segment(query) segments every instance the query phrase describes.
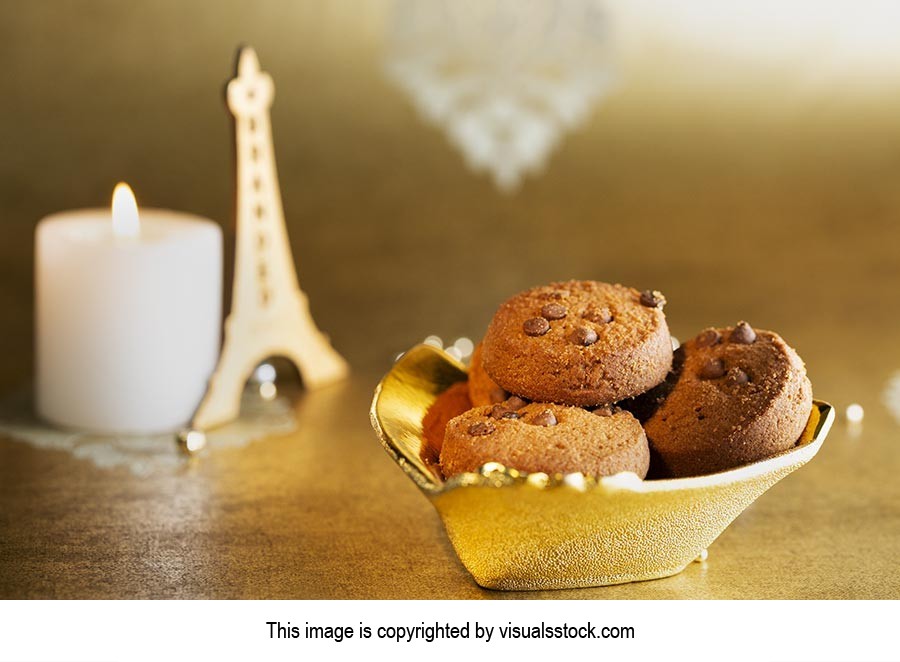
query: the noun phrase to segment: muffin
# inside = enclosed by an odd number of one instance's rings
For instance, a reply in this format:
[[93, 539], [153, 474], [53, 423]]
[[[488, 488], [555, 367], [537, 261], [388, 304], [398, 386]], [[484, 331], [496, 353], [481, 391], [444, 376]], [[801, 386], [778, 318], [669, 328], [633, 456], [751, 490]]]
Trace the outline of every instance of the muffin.
[[752, 329], [745, 321], [733, 327], [707, 329], [680, 347], [676, 361], [678, 368], [655, 395], [652, 410], [644, 425], [660, 475], [679, 477], [713, 473], [760, 460], [794, 447], [804, 429], [812, 408], [812, 388], [803, 363], [795, 351], [775, 332]]
[[671, 340], [663, 311], [664, 297], [659, 293], [592, 281], [569, 281], [538, 287], [519, 293], [502, 304], [492, 320], [483, 341], [482, 360], [487, 375], [506, 391], [532, 401], [584, 406], [609, 404], [643, 393], [664, 380], [672, 365]]
[[527, 403], [514, 396], [504, 403], [477, 407], [452, 419], [447, 425], [440, 460], [443, 473], [448, 477], [464, 472], [474, 472], [487, 462], [498, 462], [521, 472], [555, 474], [580, 473], [596, 476], [612, 475], [624, 471], [632, 471], [642, 478], [646, 475], [649, 463], [649, 451], [645, 434], [639, 423], [630, 413], [617, 408], [603, 407], [594, 412], [578, 407], [541, 403]]

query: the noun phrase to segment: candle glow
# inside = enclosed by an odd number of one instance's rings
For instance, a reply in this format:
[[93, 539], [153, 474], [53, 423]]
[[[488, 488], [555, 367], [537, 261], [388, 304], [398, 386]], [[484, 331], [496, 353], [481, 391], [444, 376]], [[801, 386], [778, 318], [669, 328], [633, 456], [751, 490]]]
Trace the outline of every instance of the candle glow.
[[126, 183], [120, 182], [115, 187], [112, 200], [112, 221], [113, 233], [120, 237], [135, 237], [139, 235], [140, 231], [139, 215], [136, 200], [132, 190]]

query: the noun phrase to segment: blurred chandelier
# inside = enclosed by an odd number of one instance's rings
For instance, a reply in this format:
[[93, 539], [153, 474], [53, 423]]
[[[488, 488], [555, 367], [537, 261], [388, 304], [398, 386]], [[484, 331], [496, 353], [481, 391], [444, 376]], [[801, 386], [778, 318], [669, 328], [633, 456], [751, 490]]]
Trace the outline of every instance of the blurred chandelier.
[[608, 90], [611, 82], [607, 23], [596, 0], [558, 0], [544, 1], [484, 0], [480, 1], [398, 0], [388, 35], [386, 71], [409, 95], [424, 119], [442, 128], [473, 170], [490, 173], [499, 189], [510, 193], [519, 187], [524, 175], [538, 173], [563, 136], [580, 125]]

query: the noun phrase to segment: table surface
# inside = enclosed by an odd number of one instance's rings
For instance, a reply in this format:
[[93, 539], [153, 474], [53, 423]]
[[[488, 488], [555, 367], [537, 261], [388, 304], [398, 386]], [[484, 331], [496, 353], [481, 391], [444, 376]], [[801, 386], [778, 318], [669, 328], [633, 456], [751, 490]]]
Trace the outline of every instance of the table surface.
[[611, 587], [532, 593], [504, 593], [480, 589], [457, 560], [432, 506], [382, 450], [369, 425], [367, 410], [375, 378], [357, 374], [347, 382], [299, 396], [295, 410], [301, 427], [289, 436], [261, 440], [241, 449], [217, 450], [170, 474], [140, 478], [123, 469], [102, 469], [61, 451], [40, 450], [20, 442], [0, 440], [0, 541], [0, 598], [438, 598], [900, 598], [900, 577], [895, 569], [900, 532], [900, 483], [896, 480], [900, 451], [893, 422], [872, 406], [858, 435], [839, 420], [818, 456], [811, 463], [772, 488], [734, 522], [709, 549], [709, 559], [667, 579]]
[[[889, 383], [900, 371], [900, 74], [891, 68], [872, 79], [811, 56], [799, 63], [714, 56], [690, 39], [679, 46], [650, 45], [642, 32], [620, 61], [615, 89], [515, 194], [500, 193], [485, 175], [471, 172], [441, 130], [420, 119], [412, 103], [382, 71], [390, 2], [362, 11], [353, 3], [294, 3], [290, 21], [279, 2], [239, 4], [209, 20], [182, 21], [178, 3], [137, 2], [124, 13], [118, 3], [99, 3], [97, 12], [35, 2], [6, 12], [0, 26], [6, 62], [0, 81], [9, 94], [0, 108], [0, 210], [0, 394], [20, 388], [32, 378], [32, 232], [39, 217], [61, 209], [102, 204], [119, 177], [133, 183], [142, 205], [186, 209], [220, 220], [231, 243], [231, 134], [220, 96], [234, 44], [250, 40], [279, 86], [273, 117], [284, 205], [299, 275], [318, 323], [354, 368], [347, 382], [297, 397], [298, 431], [239, 448], [215, 450], [178, 469], [145, 477], [0, 436], [0, 598], [900, 598], [900, 425], [888, 406]], [[816, 397], [834, 404], [840, 417], [815, 459], [768, 491], [711, 545], [708, 560], [667, 579], [612, 587], [524, 594], [481, 590], [459, 564], [431, 505], [382, 449], [367, 419], [373, 388], [396, 354], [429, 335], [479, 337], [500, 300], [525, 287], [567, 278], [591, 278], [664, 291], [671, 330], [679, 338], [742, 319], [781, 333], [806, 361]], [[849, 428], [842, 413], [854, 401], [866, 408], [862, 426]]]

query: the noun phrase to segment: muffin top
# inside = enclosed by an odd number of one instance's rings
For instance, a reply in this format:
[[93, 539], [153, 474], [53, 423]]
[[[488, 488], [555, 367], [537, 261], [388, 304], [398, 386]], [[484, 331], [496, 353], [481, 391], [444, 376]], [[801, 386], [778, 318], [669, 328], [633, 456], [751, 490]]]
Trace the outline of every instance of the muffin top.
[[660, 293], [592, 281], [568, 281], [534, 288], [517, 294], [502, 304], [493, 319], [483, 340], [482, 357], [485, 371], [502, 389], [531, 400], [583, 406], [609, 404], [644, 392], [663, 381], [671, 367], [672, 357], [671, 341], [663, 310], [665, 299]]
[[474, 472], [487, 462], [499, 462], [510, 468], [529, 473], [540, 472], [551, 474], [582, 473], [595, 476], [610, 475], [623, 471], [632, 471], [643, 478], [649, 466], [649, 450], [644, 432], [637, 420], [629, 413], [617, 408], [604, 407], [595, 412], [576, 407], [541, 403], [527, 403], [514, 396], [504, 403], [475, 408], [454, 418], [448, 423], [440, 458], [443, 473], [447, 477], [463, 472]]
[[722, 470], [764, 458], [793, 446], [804, 428], [812, 407], [812, 393], [803, 362], [792, 348], [775, 332], [752, 329], [745, 321], [733, 327], [709, 328], [684, 344], [677, 352], [676, 369], [656, 395], [655, 409], [644, 424], [653, 448], [665, 466], [667, 475], [679, 476], [696, 475]]

